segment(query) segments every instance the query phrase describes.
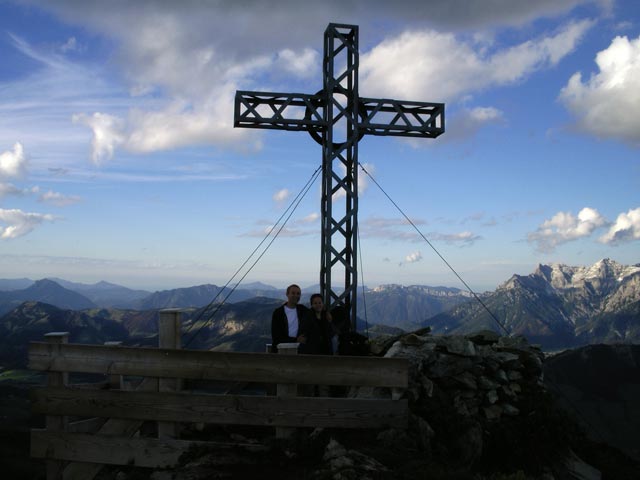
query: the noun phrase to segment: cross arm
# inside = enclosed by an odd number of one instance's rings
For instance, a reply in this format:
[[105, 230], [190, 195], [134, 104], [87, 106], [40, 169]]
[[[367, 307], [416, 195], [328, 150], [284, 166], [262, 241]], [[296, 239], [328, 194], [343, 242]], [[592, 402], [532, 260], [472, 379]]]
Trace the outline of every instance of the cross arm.
[[325, 126], [322, 107], [324, 100], [321, 95], [312, 95], [292, 93], [281, 93], [237, 91], [235, 98], [234, 127], [276, 129], [298, 131], [320, 132]]
[[388, 136], [427, 137], [434, 138], [445, 132], [444, 103], [437, 103], [417, 102], [382, 99], [360, 98], [359, 107], [359, 129], [361, 134], [366, 134], [382, 136]]

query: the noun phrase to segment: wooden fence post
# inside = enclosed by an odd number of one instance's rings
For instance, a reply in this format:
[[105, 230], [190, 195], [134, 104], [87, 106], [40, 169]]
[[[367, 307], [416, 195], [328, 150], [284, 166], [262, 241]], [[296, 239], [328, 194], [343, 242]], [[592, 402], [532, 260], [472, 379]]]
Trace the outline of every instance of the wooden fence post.
[[[297, 384], [278, 384], [276, 394], [279, 397], [286, 398], [297, 397]], [[289, 355], [297, 355], [298, 351], [299, 343], [281, 343], [277, 345], [278, 354]], [[295, 428], [287, 427], [276, 427], [276, 438], [283, 439], [291, 437], [295, 432]]]
[[[108, 375], [108, 381], [110, 390], [111, 389], [124, 390], [124, 381], [122, 375]], [[106, 346], [120, 346], [124, 343], [121, 341], [108, 341], [103, 343]]]
[[[68, 417], [62, 416], [54, 416], [48, 415], [46, 418], [46, 430], [50, 432], [55, 432], [66, 431], [68, 428]], [[57, 480], [62, 477], [62, 473], [65, 463], [61, 461], [53, 460], [46, 460], [46, 480]], [[47, 387], [61, 387], [69, 384], [69, 372], [47, 372]], [[45, 342], [55, 345], [64, 344], [68, 343], [69, 332], [53, 332], [45, 334]]]
[[[164, 309], [159, 311], [159, 325], [158, 329], [159, 335], [159, 348], [170, 349], [181, 349], [181, 309]], [[158, 422], [158, 438], [177, 438], [179, 434], [179, 424], [171, 422]], [[182, 383], [180, 379], [174, 378], [160, 378], [158, 384], [158, 392], [176, 392], [181, 389]]]

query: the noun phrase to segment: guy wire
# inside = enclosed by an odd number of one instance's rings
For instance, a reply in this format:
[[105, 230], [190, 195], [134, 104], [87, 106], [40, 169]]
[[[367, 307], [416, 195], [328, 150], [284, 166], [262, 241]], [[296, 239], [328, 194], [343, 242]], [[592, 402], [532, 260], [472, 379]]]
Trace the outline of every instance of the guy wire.
[[276, 230], [276, 227], [289, 211], [291, 211], [274, 235], [272, 239], [254, 262], [235, 285], [217, 306], [211, 314], [192, 336], [183, 348], [187, 348], [194, 339], [211, 320], [230, 296], [254, 267], [270, 247], [293, 214], [306, 194], [314, 183], [321, 169], [320, 165], [312, 174], [309, 179], [276, 222], [257, 246], [224, 286], [219, 291], [211, 302], [204, 308], [203, 308], [198, 316], [192, 323], [190, 327], [184, 334], [188, 334], [210, 308], [224, 290], [240, 272], [272, 233]]

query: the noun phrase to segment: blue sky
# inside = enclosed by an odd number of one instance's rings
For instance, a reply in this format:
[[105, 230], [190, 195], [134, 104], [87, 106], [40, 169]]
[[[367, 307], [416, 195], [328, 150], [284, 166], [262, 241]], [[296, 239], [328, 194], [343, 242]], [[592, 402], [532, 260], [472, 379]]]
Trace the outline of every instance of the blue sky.
[[[636, 1], [596, 0], [516, 1], [352, 1], [301, 2], [7, 1], [0, 1], [0, 278], [57, 277], [88, 283], [105, 280], [132, 287], [155, 289], [228, 282], [321, 163], [321, 149], [307, 133], [233, 129], [233, 97], [236, 89], [312, 93], [321, 89], [322, 34], [330, 21], [360, 25], [360, 95], [447, 103], [446, 133], [437, 139], [363, 138], [358, 159], [474, 290], [492, 289], [515, 273], [530, 274], [539, 263], [592, 264], [604, 257], [629, 265], [640, 262], [640, 7]], [[359, 220], [364, 281], [369, 286], [388, 283], [463, 286], [373, 183], [361, 176]], [[245, 280], [282, 286], [294, 281], [306, 286], [318, 282], [320, 185], [314, 184], [278, 238]]]

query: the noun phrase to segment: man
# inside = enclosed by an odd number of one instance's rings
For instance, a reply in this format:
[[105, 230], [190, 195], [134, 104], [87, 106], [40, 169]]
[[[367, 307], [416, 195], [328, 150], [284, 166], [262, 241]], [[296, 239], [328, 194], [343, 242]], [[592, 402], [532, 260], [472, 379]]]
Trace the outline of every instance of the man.
[[312, 351], [309, 335], [313, 336], [310, 310], [303, 305], [299, 304], [301, 296], [301, 290], [298, 285], [292, 284], [286, 289], [287, 302], [274, 310], [272, 317], [271, 330], [273, 351], [277, 353], [277, 345], [280, 343], [300, 343], [299, 353], [315, 353]]

